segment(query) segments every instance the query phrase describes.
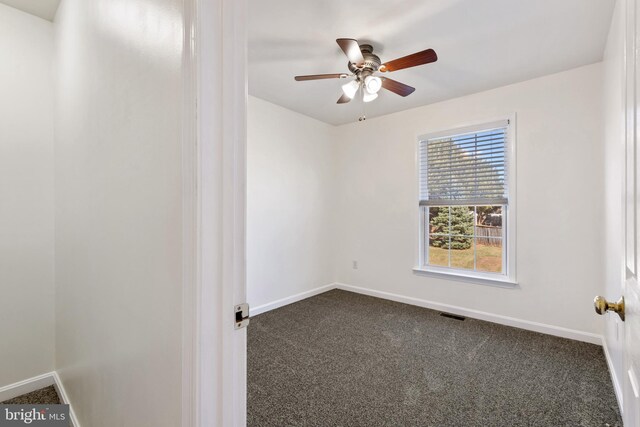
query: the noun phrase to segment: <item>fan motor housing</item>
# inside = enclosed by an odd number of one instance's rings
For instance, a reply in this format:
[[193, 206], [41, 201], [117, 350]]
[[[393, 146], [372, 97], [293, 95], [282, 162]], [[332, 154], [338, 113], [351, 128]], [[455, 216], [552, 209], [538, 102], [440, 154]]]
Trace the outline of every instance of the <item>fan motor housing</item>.
[[348, 67], [351, 72], [355, 74], [358, 80], [363, 79], [367, 76], [372, 74], [378, 70], [381, 64], [381, 60], [377, 55], [373, 54], [373, 47], [368, 44], [363, 44], [359, 46], [361, 51], [364, 58], [364, 65], [361, 69], [349, 62]]

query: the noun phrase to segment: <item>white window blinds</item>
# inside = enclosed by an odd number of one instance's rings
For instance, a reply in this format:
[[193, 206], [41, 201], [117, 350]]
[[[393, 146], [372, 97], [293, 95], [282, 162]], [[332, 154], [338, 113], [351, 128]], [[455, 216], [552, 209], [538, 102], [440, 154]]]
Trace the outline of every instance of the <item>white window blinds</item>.
[[419, 141], [420, 182], [420, 206], [446, 205], [508, 205], [506, 182], [507, 167], [505, 154], [508, 143], [507, 139], [509, 122], [506, 120], [478, 127], [459, 130], [454, 133], [433, 135]]

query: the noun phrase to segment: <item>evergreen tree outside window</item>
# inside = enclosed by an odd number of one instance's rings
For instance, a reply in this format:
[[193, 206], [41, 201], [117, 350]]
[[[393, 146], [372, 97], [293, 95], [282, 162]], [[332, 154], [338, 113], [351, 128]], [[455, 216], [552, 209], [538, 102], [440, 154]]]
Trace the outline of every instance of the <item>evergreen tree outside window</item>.
[[505, 279], [511, 276], [507, 253], [507, 217], [510, 211], [508, 180], [511, 169], [507, 161], [510, 144], [510, 120], [502, 121], [430, 135], [419, 138], [419, 163], [421, 230], [421, 266], [431, 271], [458, 272], [485, 277], [494, 276]]

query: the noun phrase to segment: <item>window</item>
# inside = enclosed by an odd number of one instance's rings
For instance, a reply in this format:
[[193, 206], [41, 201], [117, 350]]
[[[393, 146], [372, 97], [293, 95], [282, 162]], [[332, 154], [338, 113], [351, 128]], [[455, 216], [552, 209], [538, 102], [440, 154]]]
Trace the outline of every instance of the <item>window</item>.
[[506, 282], [514, 280], [513, 245], [514, 225], [512, 221], [514, 207], [509, 195], [513, 193], [509, 180], [513, 173], [513, 166], [510, 162], [511, 143], [510, 120], [496, 122], [424, 136], [419, 139], [419, 180], [420, 190], [419, 205], [421, 221], [420, 234], [420, 270], [446, 274], [464, 275], [468, 277]]

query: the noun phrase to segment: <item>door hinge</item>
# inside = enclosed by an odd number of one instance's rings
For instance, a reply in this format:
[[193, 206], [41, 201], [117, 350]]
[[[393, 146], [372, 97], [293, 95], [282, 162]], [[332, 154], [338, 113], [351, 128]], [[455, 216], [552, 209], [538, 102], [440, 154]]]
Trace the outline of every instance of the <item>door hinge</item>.
[[249, 306], [246, 302], [235, 306], [234, 315], [235, 313], [235, 329], [240, 329], [245, 327], [249, 324], [250, 320], [249, 313]]

